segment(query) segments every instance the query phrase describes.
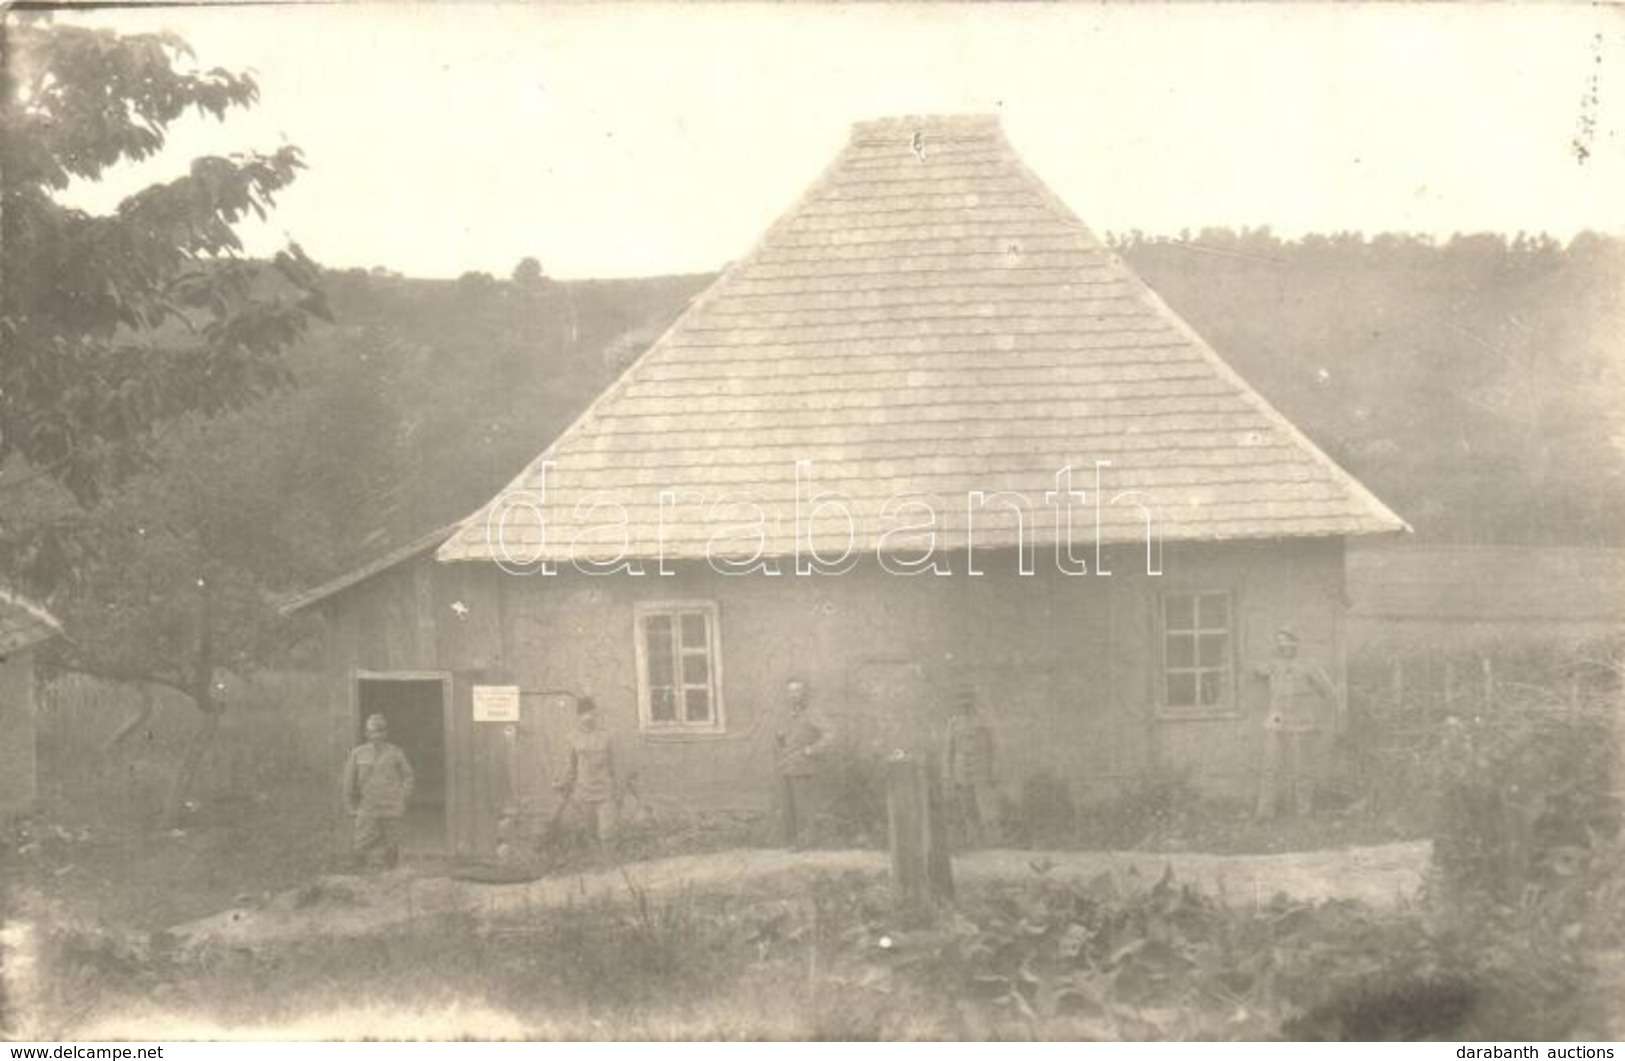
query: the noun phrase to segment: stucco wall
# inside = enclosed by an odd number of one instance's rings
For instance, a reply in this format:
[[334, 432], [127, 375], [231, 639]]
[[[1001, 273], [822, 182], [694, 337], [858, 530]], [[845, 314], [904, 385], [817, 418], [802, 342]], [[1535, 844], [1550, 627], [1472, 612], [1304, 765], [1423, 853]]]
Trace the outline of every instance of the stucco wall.
[[[1013, 796], [1025, 776], [1048, 770], [1065, 779], [1078, 798], [1100, 797], [1154, 770], [1182, 773], [1208, 791], [1245, 796], [1253, 782], [1264, 685], [1238, 676], [1236, 709], [1223, 717], [1194, 720], [1169, 718], [1158, 710], [1160, 645], [1158, 593], [1205, 589], [1229, 590], [1235, 603], [1237, 671], [1266, 658], [1274, 629], [1292, 624], [1302, 636], [1304, 653], [1342, 679], [1342, 545], [1330, 540], [1168, 548], [1160, 577], [1145, 576], [1143, 550], [1109, 554], [1110, 577], [1064, 577], [1040, 554], [1033, 577], [1015, 577], [1011, 553], [980, 558], [985, 575], [899, 577], [869, 565], [837, 577], [726, 577], [690, 564], [671, 577], [508, 576], [484, 564], [436, 565], [426, 558], [373, 579], [329, 604], [333, 704], [343, 742], [352, 731], [349, 685], [354, 669], [453, 672], [453, 815], [476, 850], [495, 844], [495, 820], [505, 808], [543, 815], [553, 806], [549, 782], [573, 719], [570, 695], [594, 696], [643, 795], [693, 806], [765, 806], [771, 796], [772, 741], [785, 680], [802, 676], [851, 744], [874, 752], [934, 740], [951, 686], [965, 680], [978, 688], [998, 741], [1001, 779]], [[633, 624], [635, 601], [708, 599], [718, 603], [727, 729], [722, 735], [663, 739], [639, 734]], [[477, 681], [516, 683], [524, 690], [522, 721], [515, 727], [470, 722], [467, 687]]]
[[[1237, 614], [1237, 711], [1232, 716], [1198, 720], [1178, 719], [1162, 713], [1156, 723], [1158, 764], [1165, 773], [1184, 773], [1206, 790], [1236, 797], [1248, 797], [1254, 788], [1261, 738], [1261, 720], [1268, 703], [1267, 684], [1247, 673], [1270, 657], [1275, 630], [1288, 625], [1301, 637], [1301, 656], [1324, 667], [1343, 694], [1346, 652], [1342, 543], [1334, 539], [1291, 543], [1265, 543], [1170, 552], [1160, 591], [1230, 589]], [[1144, 664], [1145, 673], [1154, 673], [1156, 636], [1154, 617], [1148, 616], [1144, 644], [1154, 654]]]

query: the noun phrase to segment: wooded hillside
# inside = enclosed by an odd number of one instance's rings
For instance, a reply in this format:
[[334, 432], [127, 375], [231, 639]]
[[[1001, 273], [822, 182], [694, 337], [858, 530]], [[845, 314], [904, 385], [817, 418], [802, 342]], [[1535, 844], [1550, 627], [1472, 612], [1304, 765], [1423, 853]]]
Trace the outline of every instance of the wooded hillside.
[[[1317, 236], [1287, 243], [1264, 232], [1211, 231], [1180, 239], [1131, 236], [1113, 240], [1120, 254], [1257, 388], [1432, 541], [1621, 545], [1625, 532], [1625, 241], [1588, 235], [1565, 247], [1547, 238], [1462, 237], [1440, 245], [1412, 237]], [[330, 294], [341, 325], [306, 351], [314, 385], [376, 386], [388, 407], [377, 411], [395, 442], [374, 454], [361, 486], [381, 497], [339, 535], [363, 550], [376, 531], [396, 540], [472, 510], [541, 450], [712, 278], [697, 276], [526, 285], [471, 275], [455, 282], [350, 275], [333, 276]]]
[[[1547, 238], [1463, 237], [1438, 245], [1412, 237], [1314, 236], [1288, 243], [1263, 232], [1212, 231], [1178, 239], [1129, 236], [1112, 241], [1132, 266], [1258, 389], [1431, 541], [1625, 545], [1625, 461], [1625, 240], [1586, 234], [1565, 247]], [[237, 453], [245, 474], [228, 493], [275, 491], [280, 511], [274, 543], [233, 558], [278, 592], [333, 574], [473, 510], [523, 467], [710, 282], [710, 275], [558, 282], [527, 273], [512, 281], [471, 273], [455, 281], [408, 279], [380, 270], [348, 270], [325, 277], [335, 324], [317, 326], [289, 358], [301, 386], [242, 411], [175, 434], [164, 463], [130, 483], [131, 493], [152, 496], [164, 478], [200, 477], [187, 463], [201, 447], [212, 455], [207, 482], [218, 483]], [[49, 585], [74, 559], [72, 538], [58, 532], [82, 517], [48, 482], [11, 485], [0, 475], [0, 558], [24, 584]], [[123, 519], [116, 505], [99, 519]]]
[[1584, 234], [1565, 247], [1546, 237], [1465, 236], [1439, 244], [1404, 236], [1312, 236], [1286, 243], [1263, 232], [1206, 231], [1185, 241], [1131, 237], [1119, 249], [1144, 278], [1270, 400], [1413, 525], [1423, 540], [1478, 543], [1619, 545], [1625, 540], [1625, 240]]

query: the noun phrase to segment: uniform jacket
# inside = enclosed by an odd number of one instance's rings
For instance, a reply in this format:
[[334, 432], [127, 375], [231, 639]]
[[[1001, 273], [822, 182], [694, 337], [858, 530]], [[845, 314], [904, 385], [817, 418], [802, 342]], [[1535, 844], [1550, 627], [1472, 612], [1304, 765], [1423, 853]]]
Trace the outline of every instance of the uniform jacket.
[[787, 715], [777, 736], [779, 773], [785, 777], [806, 777], [814, 775], [818, 769], [817, 759], [834, 740], [834, 729], [822, 715], [809, 705], [798, 713]]
[[1336, 704], [1336, 689], [1322, 668], [1299, 659], [1275, 658], [1258, 668], [1258, 675], [1268, 680], [1270, 696], [1269, 709], [1264, 721], [1264, 729], [1291, 732], [1302, 732], [1320, 728], [1323, 712]]
[[955, 714], [948, 721], [946, 741], [946, 769], [950, 783], [960, 785], [988, 784], [993, 780], [994, 747], [991, 729], [982, 718]]
[[569, 756], [563, 787], [569, 790], [572, 797], [579, 802], [602, 802], [614, 799], [615, 775], [612, 746], [609, 735], [601, 729], [589, 731], [577, 730], [571, 737]]
[[344, 795], [347, 805], [352, 811], [376, 817], [403, 817], [415, 782], [414, 772], [404, 752], [398, 746], [386, 742], [376, 747], [369, 742], [356, 747], [349, 756], [344, 773]]

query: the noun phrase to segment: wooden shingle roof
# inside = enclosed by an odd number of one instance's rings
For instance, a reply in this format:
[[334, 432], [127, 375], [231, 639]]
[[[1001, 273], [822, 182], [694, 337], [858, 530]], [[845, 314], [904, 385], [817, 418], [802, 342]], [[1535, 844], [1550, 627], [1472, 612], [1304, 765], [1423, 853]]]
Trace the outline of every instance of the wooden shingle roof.
[[59, 622], [43, 608], [0, 586], [0, 656], [26, 648], [55, 636], [62, 631]]
[[[1025, 540], [1051, 543], [1063, 531], [1045, 497], [1066, 465], [1093, 507], [1096, 461], [1105, 461], [1103, 497], [1134, 491], [1151, 507], [1164, 540], [1218, 540], [1366, 534], [1404, 530], [1404, 522], [1337, 466], [1244, 382], [1024, 166], [991, 116], [934, 116], [859, 123], [834, 163], [747, 257], [730, 267], [614, 384], [492, 503], [470, 518], [437, 552], [441, 561], [496, 559], [495, 510], [509, 557], [616, 556], [624, 544], [621, 530], [578, 531], [626, 516], [628, 556], [699, 557], [715, 533], [756, 517], [725, 502], [748, 495], [766, 516], [766, 552], [785, 556], [795, 552], [796, 461], [810, 461], [804, 498], [821, 491], [842, 495], [856, 518], [858, 550], [885, 548], [885, 531], [919, 519], [883, 516], [886, 500], [908, 494], [935, 497], [938, 549], [964, 547], [969, 493], [1019, 492], [1033, 505]], [[1021, 529], [1014, 509], [990, 502], [973, 518], [976, 547], [1014, 544]], [[1101, 507], [1101, 539], [1142, 541], [1143, 515], [1125, 499]], [[809, 520], [815, 545], [839, 552], [847, 540], [844, 519]], [[1082, 508], [1072, 521], [1075, 541], [1095, 541], [1094, 509]], [[661, 521], [660, 492], [677, 492]]]

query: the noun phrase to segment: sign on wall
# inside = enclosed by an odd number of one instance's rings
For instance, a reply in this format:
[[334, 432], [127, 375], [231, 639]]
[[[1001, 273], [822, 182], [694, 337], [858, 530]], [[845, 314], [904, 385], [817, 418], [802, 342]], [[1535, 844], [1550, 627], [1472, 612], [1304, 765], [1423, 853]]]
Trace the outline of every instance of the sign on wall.
[[497, 686], [475, 685], [472, 690], [473, 720], [479, 722], [518, 722], [520, 718], [520, 690], [518, 686]]

